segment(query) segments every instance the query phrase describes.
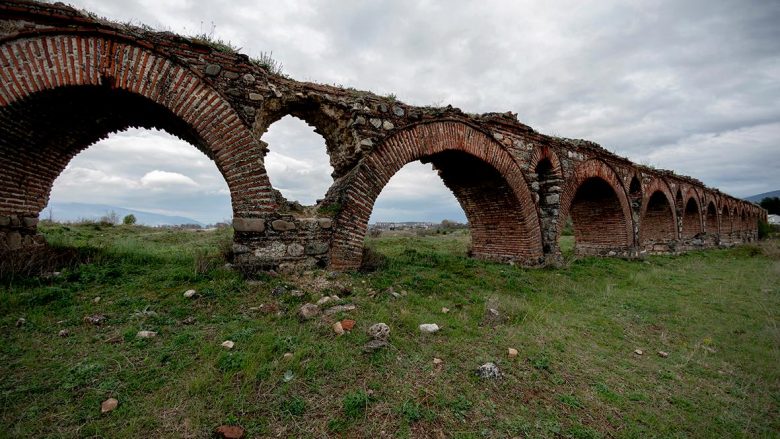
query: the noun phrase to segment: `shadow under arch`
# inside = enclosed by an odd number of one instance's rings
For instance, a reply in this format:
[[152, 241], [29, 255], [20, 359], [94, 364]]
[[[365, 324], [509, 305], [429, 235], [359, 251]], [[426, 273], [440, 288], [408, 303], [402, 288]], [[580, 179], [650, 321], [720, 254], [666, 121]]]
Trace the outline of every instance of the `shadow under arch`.
[[335, 219], [336, 226], [331, 247], [331, 265], [337, 269], [357, 268], [361, 263], [363, 245], [368, 223], [376, 198], [392, 176], [406, 164], [418, 160], [432, 163], [446, 185], [453, 193], [466, 214], [472, 235], [472, 255], [479, 258], [505, 261], [514, 260], [527, 265], [539, 264], [543, 255], [539, 222], [531, 193], [512, 156], [499, 144], [480, 131], [460, 122], [450, 121], [438, 121], [414, 125], [389, 137], [366, 157], [341, 181], [336, 184], [343, 191], [339, 197], [341, 209]]

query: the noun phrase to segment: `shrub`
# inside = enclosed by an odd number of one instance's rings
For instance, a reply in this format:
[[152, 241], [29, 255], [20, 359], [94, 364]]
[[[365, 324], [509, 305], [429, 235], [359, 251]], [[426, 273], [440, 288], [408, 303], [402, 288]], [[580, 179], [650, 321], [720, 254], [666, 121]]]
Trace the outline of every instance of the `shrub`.
[[99, 223], [102, 226], [112, 226], [118, 223], [119, 219], [117, 214], [113, 211], [109, 211], [104, 216], [100, 218]]
[[364, 247], [363, 250], [361, 265], [358, 271], [365, 272], [371, 272], [379, 270], [385, 268], [388, 264], [388, 260], [386, 256], [380, 253], [369, 247]]
[[283, 64], [273, 58], [273, 51], [269, 52], [261, 52], [259, 56], [251, 59], [254, 64], [261, 67], [265, 69], [270, 73], [276, 75], [283, 75]]
[[765, 239], [770, 236], [772, 232], [772, 228], [771, 227], [768, 223], [763, 221], [759, 221], [758, 224], [758, 238], [761, 239]]
[[137, 219], [136, 218], [133, 214], [127, 214], [123, 219], [123, 224], [128, 225], [132, 225], [136, 224]]

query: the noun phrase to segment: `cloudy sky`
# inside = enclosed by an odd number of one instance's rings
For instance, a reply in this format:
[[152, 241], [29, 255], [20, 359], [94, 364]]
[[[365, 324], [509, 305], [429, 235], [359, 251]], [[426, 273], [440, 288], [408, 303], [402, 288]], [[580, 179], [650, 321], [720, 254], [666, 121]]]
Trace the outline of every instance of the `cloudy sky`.
[[[190, 35], [205, 32], [231, 42], [252, 57], [271, 51], [293, 78], [371, 90], [379, 94], [395, 93], [401, 101], [421, 105], [453, 105], [469, 112], [516, 111], [521, 121], [544, 133], [592, 140], [634, 161], [686, 173], [736, 196], [747, 196], [780, 188], [780, 1], [655, 1], [452, 1], [403, 0], [399, 1], [294, 0], [269, 2], [253, 0], [74, 0], [71, 4], [119, 21], [131, 21]], [[103, 202], [123, 207], [184, 215], [210, 223], [230, 216], [228, 191], [215, 166], [195, 149], [161, 132], [133, 130], [116, 134], [78, 155], [54, 185], [52, 201]], [[331, 181], [323, 140], [301, 121], [287, 117], [273, 125], [264, 138], [271, 145], [266, 164], [272, 183], [290, 198], [309, 204], [323, 195]], [[372, 220], [419, 220], [463, 219], [462, 211], [429, 167], [418, 163], [409, 165], [396, 175], [378, 200]]]

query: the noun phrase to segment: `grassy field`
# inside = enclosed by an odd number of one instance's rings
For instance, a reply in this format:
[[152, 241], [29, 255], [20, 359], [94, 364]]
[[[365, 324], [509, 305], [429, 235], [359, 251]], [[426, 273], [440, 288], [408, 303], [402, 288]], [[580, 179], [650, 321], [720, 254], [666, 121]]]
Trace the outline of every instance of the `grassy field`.
[[[245, 427], [249, 437], [422, 437], [494, 438], [515, 437], [778, 437], [780, 433], [780, 242], [772, 241], [745, 247], [631, 261], [592, 258], [572, 260], [560, 269], [527, 269], [466, 259], [467, 236], [461, 233], [423, 237], [371, 239], [367, 244], [388, 257], [388, 266], [374, 273], [338, 275], [318, 271], [299, 276], [276, 276], [248, 282], [223, 267], [218, 253], [230, 239], [229, 231], [196, 232], [159, 230], [137, 227], [51, 226], [42, 229], [52, 244], [82, 248], [90, 261], [52, 278], [22, 278], [0, 285], [0, 437], [207, 437], [222, 423]], [[338, 316], [357, 320], [354, 331], [337, 337], [323, 317], [302, 322], [295, 315], [300, 305], [332, 292], [358, 308]], [[373, 354], [362, 353], [368, 325], [383, 321], [391, 327], [391, 345]], [[502, 379], [484, 380], [474, 375], [479, 364], [493, 360], [503, 371]], [[100, 402], [112, 396], [120, 401], [117, 410], [101, 415]], [[437, 323], [443, 330], [430, 336], [417, 331], [420, 323]], [[84, 316], [106, 315], [100, 327], [83, 322]], [[139, 329], [159, 332], [156, 338], [137, 339]], [[198, 298], [185, 299], [184, 290], [197, 289]], [[236, 343], [229, 351], [219, 345], [228, 338]], [[498, 309], [500, 318], [489, 318], [488, 307]], [[278, 285], [288, 286], [284, 294], [271, 294]], [[513, 360], [506, 353], [511, 346], [520, 352]], [[262, 305], [279, 313], [249, 309]]]

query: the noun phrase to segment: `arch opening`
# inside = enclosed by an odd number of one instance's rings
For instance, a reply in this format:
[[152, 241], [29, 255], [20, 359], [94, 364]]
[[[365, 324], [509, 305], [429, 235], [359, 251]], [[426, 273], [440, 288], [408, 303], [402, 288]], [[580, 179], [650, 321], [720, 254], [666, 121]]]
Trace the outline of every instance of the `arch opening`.
[[515, 163], [511, 156], [490, 138], [466, 125], [455, 122], [437, 122], [417, 125], [388, 139], [361, 161], [360, 165], [332, 188], [328, 195], [342, 194], [339, 200], [341, 208], [334, 221], [340, 226], [335, 229], [331, 249], [331, 264], [335, 269], [354, 268], [360, 263], [368, 221], [378, 196], [392, 176], [408, 163], [419, 161], [432, 164], [446, 186], [454, 195], [464, 212], [471, 232], [471, 255], [478, 258], [500, 261], [515, 261], [534, 266], [542, 261], [541, 235], [535, 205], [528, 185], [521, 173], [513, 172]]
[[721, 213], [721, 236], [727, 236], [733, 232], [733, 224], [732, 217], [729, 210], [727, 206], [723, 206]]
[[692, 238], [702, 232], [701, 223], [701, 217], [698, 204], [694, 198], [689, 198], [685, 206], [683, 214], [682, 231], [682, 238]]
[[[132, 128], [159, 129], [200, 150], [194, 160], [206, 163], [217, 158], [211, 147], [194, 126], [164, 106], [142, 95], [104, 85], [61, 86], [40, 91], [12, 104], [0, 107], [0, 128], [4, 134], [0, 139], [0, 155], [3, 159], [0, 165], [0, 213], [11, 214], [25, 219], [28, 225], [8, 233], [21, 235], [21, 239], [8, 239], [9, 244], [0, 243], [0, 247], [6, 247], [10, 250], [42, 243], [42, 238], [37, 233], [37, 220], [49, 200], [54, 182], [75, 156], [100, 140], [112, 134]], [[197, 182], [190, 177], [167, 169], [150, 169], [148, 174], [138, 178], [134, 184], [148, 187], [176, 182], [197, 186]], [[227, 220], [236, 209], [231, 190], [220, 185], [229, 204]], [[230, 189], [230, 180], [217, 160], [212, 163], [221, 179]], [[147, 148], [146, 155], [153, 156], [160, 151], [153, 146]], [[95, 200], [81, 199], [85, 203]]]
[[627, 220], [616, 192], [608, 182], [599, 177], [590, 177], [581, 183], [575, 194], [569, 211], [573, 228], [575, 254], [586, 255], [597, 255], [606, 254], [612, 251], [621, 252], [630, 245], [630, 238], [627, 234]]
[[676, 227], [672, 208], [665, 194], [660, 190], [654, 192], [648, 200], [644, 215], [641, 221], [640, 235], [640, 242], [646, 246], [655, 242], [662, 241], [669, 241], [675, 239], [676, 235]]
[[327, 152], [325, 139], [318, 133], [316, 128], [309, 125], [303, 120], [293, 115], [287, 115], [270, 125], [268, 129], [263, 135], [262, 140], [269, 146], [264, 161], [265, 167], [272, 185], [278, 193], [276, 198], [287, 203], [280, 203], [281, 207], [294, 211], [303, 210], [304, 206], [309, 206], [317, 204], [333, 183], [332, 175], [334, 171]]

